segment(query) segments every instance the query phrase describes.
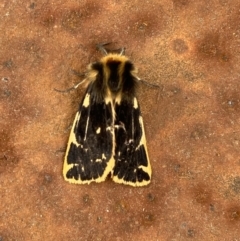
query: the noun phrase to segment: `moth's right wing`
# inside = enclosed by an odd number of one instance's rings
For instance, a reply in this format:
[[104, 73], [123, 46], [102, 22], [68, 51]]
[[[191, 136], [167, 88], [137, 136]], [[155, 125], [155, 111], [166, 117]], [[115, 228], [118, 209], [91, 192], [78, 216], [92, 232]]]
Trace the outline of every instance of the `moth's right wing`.
[[149, 184], [151, 180], [151, 174], [152, 172], [147, 150], [145, 133], [143, 124], [143, 120], [141, 114], [137, 99], [134, 97], [132, 101], [122, 101], [116, 104], [115, 109], [116, 114], [115, 127], [115, 138], [116, 142], [115, 153], [115, 165], [112, 173], [112, 177], [115, 182], [129, 185], [134, 186], [144, 186]]
[[92, 88], [92, 84], [90, 84], [87, 90], [83, 100], [77, 113], [72, 127], [65, 156], [63, 170], [63, 175], [65, 180], [71, 183], [82, 184], [93, 182], [100, 182], [104, 181], [113, 168], [115, 163], [113, 156], [113, 152], [114, 130], [112, 130], [113, 122], [112, 103], [105, 103], [103, 98], [101, 102], [94, 94]]

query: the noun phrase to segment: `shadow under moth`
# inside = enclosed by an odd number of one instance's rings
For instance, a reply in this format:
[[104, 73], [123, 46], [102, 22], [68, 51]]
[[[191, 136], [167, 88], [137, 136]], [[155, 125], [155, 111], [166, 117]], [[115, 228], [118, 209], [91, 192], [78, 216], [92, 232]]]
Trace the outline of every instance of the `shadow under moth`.
[[149, 160], [146, 143], [143, 121], [136, 95], [137, 84], [141, 81], [137, 76], [137, 72], [132, 62], [124, 54], [124, 47], [117, 53], [109, 52], [105, 49], [104, 44], [97, 47], [106, 55], [100, 59], [100, 61], [90, 64], [85, 79], [75, 87], [84, 82], [88, 84], [88, 86], [73, 123], [67, 147], [63, 168], [63, 175], [65, 180], [71, 183], [80, 184], [88, 184], [92, 182], [103, 182], [109, 174], [115, 182], [134, 186], [144, 186], [150, 183], [151, 177], [151, 166]]

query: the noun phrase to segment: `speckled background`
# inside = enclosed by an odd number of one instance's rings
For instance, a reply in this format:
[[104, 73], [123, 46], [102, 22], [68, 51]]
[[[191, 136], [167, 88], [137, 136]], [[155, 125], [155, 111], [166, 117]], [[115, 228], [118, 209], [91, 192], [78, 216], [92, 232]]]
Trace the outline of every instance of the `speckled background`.
[[[27, 1], [2, 0], [0, 4], [0, 191], [0, 241], [53, 240], [84, 241], [127, 240], [152, 241], [212, 240], [240, 241], [240, 76], [240, 4], [238, 0], [206, 0], [192, 1], [188, 0], [110, 1], [51, 0]], [[95, 48], [95, 44], [109, 41], [120, 47], [124, 46], [128, 55], [139, 69], [139, 76], [150, 83], [159, 84], [159, 89], [141, 85], [138, 96], [144, 120], [149, 152], [153, 171], [152, 184], [143, 188], [135, 188], [117, 184], [109, 180], [101, 184], [81, 185], [71, 185], [64, 181], [62, 175], [62, 167], [64, 152], [74, 116], [84, 92], [81, 88], [66, 94], [58, 93], [53, 88], [66, 89], [77, 83], [79, 79], [72, 71], [84, 72], [89, 63], [98, 59], [101, 55]]]

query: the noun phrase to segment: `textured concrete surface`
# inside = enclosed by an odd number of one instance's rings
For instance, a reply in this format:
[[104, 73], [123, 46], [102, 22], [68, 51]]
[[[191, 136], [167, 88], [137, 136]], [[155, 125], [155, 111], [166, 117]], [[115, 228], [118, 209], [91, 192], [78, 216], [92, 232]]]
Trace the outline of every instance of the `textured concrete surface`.
[[[130, 240], [150, 241], [215, 240], [240, 241], [240, 66], [240, 4], [238, 0], [216, 0], [130, 1], [105, 0], [101, 1], [63, 1], [49, 0], [23, 1], [1, 0], [0, 8], [0, 163], [0, 241], [46, 240], [91, 241], [115, 240], [119, 241]], [[82, 88], [66, 94], [55, 93], [54, 88], [65, 89], [72, 86], [79, 81], [78, 77], [72, 74], [72, 70], [83, 72], [88, 64], [102, 56], [95, 50], [95, 44], [111, 40], [118, 47], [125, 46], [128, 54], [139, 69], [139, 76], [150, 83], [155, 83], [160, 86], [160, 90], [143, 85], [139, 88], [139, 99], [142, 109], [153, 172], [152, 184], [144, 188], [134, 188], [116, 184], [109, 180], [104, 183], [87, 185], [71, 185], [64, 181], [62, 175], [62, 167], [64, 152], [73, 118], [84, 92]]]

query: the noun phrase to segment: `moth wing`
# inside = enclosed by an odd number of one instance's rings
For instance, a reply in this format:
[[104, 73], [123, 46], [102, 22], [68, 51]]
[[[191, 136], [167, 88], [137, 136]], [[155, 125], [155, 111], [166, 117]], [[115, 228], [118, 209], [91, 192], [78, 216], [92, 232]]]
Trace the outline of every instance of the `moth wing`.
[[113, 125], [113, 116], [111, 103], [105, 103], [104, 100], [99, 101], [92, 90], [92, 86], [90, 85], [87, 90], [76, 116], [71, 130], [63, 166], [63, 175], [65, 180], [71, 183], [82, 184], [93, 182], [102, 182], [112, 170], [114, 165], [113, 152], [113, 129], [108, 127]]
[[140, 110], [137, 99], [134, 97], [132, 102], [122, 100], [120, 104], [116, 103], [115, 110], [116, 114], [115, 127], [115, 153], [114, 157], [115, 161], [115, 165], [112, 173], [112, 177], [115, 182], [120, 183], [126, 184], [134, 186], [142, 186], [146, 185], [150, 183], [151, 175], [151, 166], [149, 160], [146, 143], [146, 139], [144, 129], [143, 122]]

